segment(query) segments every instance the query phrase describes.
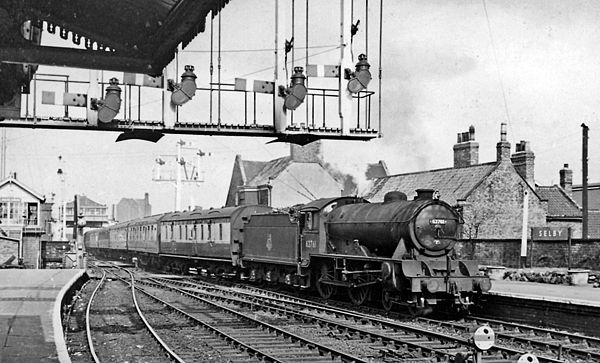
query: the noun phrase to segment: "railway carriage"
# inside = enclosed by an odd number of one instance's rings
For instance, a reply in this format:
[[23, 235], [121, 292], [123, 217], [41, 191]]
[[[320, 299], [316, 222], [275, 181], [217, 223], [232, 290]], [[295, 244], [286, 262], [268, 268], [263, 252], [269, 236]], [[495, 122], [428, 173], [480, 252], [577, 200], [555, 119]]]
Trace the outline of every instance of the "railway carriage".
[[256, 205], [243, 206], [169, 213], [159, 220], [160, 236], [160, 254], [172, 270], [187, 271], [188, 268], [204, 268], [212, 273], [218, 271], [230, 273], [237, 262], [239, 249], [244, 239], [241, 231], [246, 220], [253, 214], [266, 213], [272, 211], [271, 207]]

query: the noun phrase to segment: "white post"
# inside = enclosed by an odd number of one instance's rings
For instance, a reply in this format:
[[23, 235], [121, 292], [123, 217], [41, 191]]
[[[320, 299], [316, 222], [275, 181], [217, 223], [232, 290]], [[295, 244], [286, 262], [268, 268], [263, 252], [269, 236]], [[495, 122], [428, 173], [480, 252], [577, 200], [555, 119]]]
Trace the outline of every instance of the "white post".
[[276, 132], [285, 132], [289, 124], [288, 115], [284, 107], [284, 99], [279, 96], [279, 86], [287, 87], [289, 82], [286, 76], [285, 52], [284, 47], [286, 37], [287, 23], [287, 17], [284, 11], [283, 1], [279, 0], [275, 0], [275, 56], [274, 79], [275, 86], [274, 95], [274, 125]]
[[176, 169], [177, 167], [176, 176], [176, 201], [175, 210], [180, 212], [181, 208], [181, 189], [182, 183], [181, 178], [182, 180], [181, 169], [181, 148], [185, 143], [184, 141], [180, 139], [177, 143], [177, 152]]
[[67, 240], [66, 235], [66, 206], [67, 204], [64, 196], [63, 195], [62, 210], [62, 224], [61, 239], [62, 241], [66, 241]]
[[351, 7], [348, 0], [340, 0], [340, 65], [339, 88], [339, 110], [340, 126], [343, 135], [348, 135], [350, 132], [350, 127], [352, 120], [352, 95], [347, 89], [347, 81], [344, 77], [344, 70], [347, 68], [354, 70], [354, 65], [352, 64], [350, 43], [351, 39]]
[[523, 268], [525, 264], [525, 259], [527, 255], [527, 245], [528, 223], [528, 193], [527, 186], [525, 186], [523, 200], [523, 215], [522, 226], [521, 249], [520, 253], [521, 257], [521, 262]]
[[163, 74], [164, 85], [163, 94], [163, 122], [165, 128], [174, 128], [177, 117], [177, 106], [171, 102], [171, 96], [172, 92], [167, 90], [168, 84], [168, 79], [172, 79], [176, 83], [177, 83], [179, 75], [175, 74], [177, 73], [176, 61], [173, 61], [165, 67]]
[[100, 99], [100, 91], [98, 81], [98, 70], [89, 70], [89, 84], [87, 97], [86, 114], [87, 119], [90, 126], [98, 126], [98, 112], [91, 109], [91, 99], [93, 98]]

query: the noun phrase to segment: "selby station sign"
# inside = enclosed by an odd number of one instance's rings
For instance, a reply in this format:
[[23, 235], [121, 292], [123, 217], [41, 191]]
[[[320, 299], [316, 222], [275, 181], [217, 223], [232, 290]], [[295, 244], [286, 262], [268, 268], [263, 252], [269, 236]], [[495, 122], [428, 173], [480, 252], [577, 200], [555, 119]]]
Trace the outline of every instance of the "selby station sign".
[[536, 241], [565, 241], [569, 239], [569, 227], [532, 227], [532, 239]]

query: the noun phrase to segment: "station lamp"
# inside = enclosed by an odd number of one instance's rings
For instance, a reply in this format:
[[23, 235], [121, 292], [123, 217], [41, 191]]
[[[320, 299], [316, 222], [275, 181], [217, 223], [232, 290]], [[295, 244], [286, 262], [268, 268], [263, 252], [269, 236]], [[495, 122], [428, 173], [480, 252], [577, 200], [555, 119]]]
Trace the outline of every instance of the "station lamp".
[[90, 100], [91, 104], [91, 109], [98, 111], [98, 120], [103, 123], [107, 123], [112, 121], [120, 111], [121, 101], [120, 94], [121, 96], [121, 89], [118, 85], [119, 83], [118, 79], [113, 77], [109, 81], [109, 85], [106, 90], [106, 94], [104, 99], [99, 99], [93, 98]]
[[184, 72], [181, 76], [181, 82], [176, 84], [172, 79], [168, 79], [168, 89], [172, 91], [171, 98], [171, 102], [179, 107], [193, 98], [196, 92], [196, 79], [197, 77], [194, 73], [194, 67], [191, 65], [186, 65], [184, 68]]
[[302, 104], [307, 94], [307, 89], [305, 85], [305, 80], [306, 78], [303, 73], [304, 68], [299, 66], [294, 68], [294, 72], [291, 77], [291, 82], [289, 88], [283, 88], [283, 86], [280, 86], [280, 94], [284, 99], [284, 106], [285, 108], [293, 111]]
[[345, 69], [345, 78], [349, 80], [348, 85], [348, 91], [352, 93], [357, 93], [365, 89], [366, 89], [372, 78], [370, 71], [370, 65], [367, 61], [367, 56], [364, 54], [360, 54], [358, 58], [359, 60], [355, 66], [355, 71], [353, 72], [348, 68]]

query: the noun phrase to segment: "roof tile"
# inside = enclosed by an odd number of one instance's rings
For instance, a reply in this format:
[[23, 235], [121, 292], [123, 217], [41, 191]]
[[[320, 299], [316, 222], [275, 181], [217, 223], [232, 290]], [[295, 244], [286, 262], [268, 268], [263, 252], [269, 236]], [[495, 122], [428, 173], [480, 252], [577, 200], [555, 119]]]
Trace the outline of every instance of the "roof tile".
[[462, 168], [449, 168], [418, 172], [394, 175], [377, 179], [376, 180], [371, 190], [366, 193], [365, 198], [373, 202], [382, 202], [385, 194], [392, 191], [400, 191], [406, 193], [410, 200], [416, 195], [415, 189], [429, 188], [439, 191], [441, 199], [452, 205], [456, 204], [458, 200], [465, 199], [473, 188], [486, 176], [494, 170], [497, 164], [494, 162]]

